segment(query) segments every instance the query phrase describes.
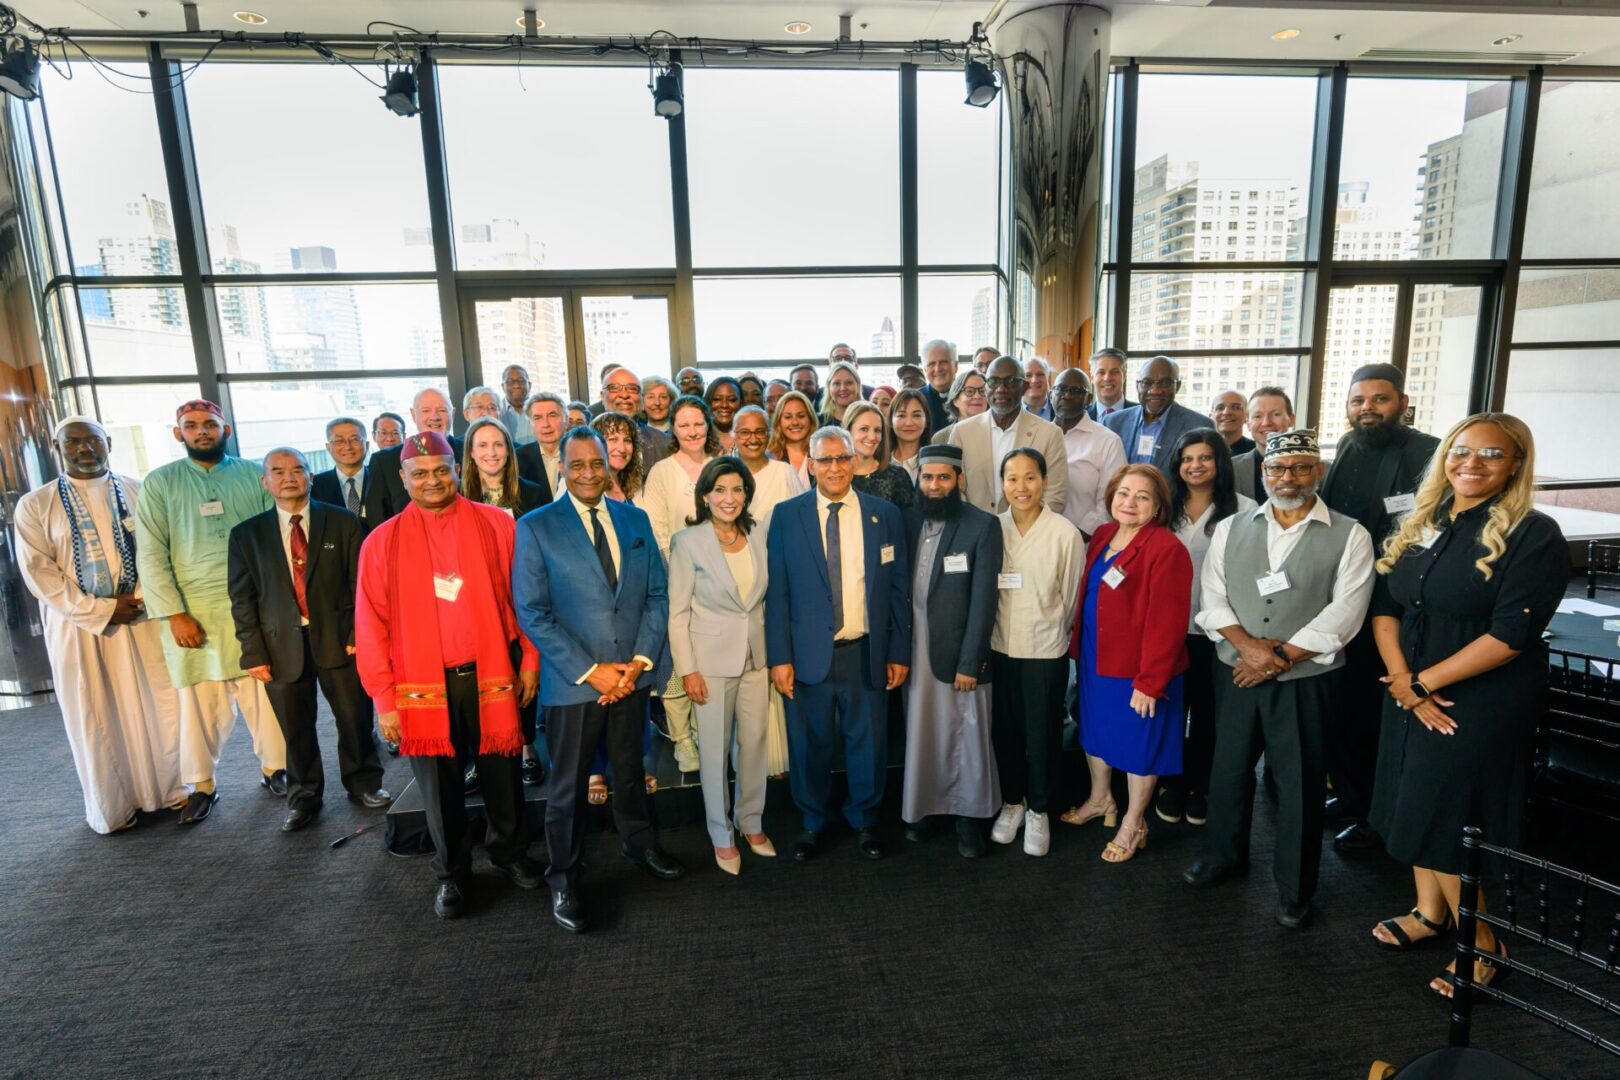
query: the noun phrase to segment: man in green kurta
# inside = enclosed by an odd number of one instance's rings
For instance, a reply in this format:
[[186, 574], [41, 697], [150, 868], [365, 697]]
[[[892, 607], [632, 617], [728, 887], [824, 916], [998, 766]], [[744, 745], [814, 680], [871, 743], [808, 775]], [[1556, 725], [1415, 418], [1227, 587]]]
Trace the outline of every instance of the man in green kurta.
[[263, 771], [261, 782], [273, 795], [286, 796], [285, 741], [262, 685], [243, 672], [228, 590], [227, 551], [231, 528], [275, 505], [261, 484], [259, 466], [224, 453], [230, 430], [217, 403], [194, 399], [177, 409], [174, 437], [186, 446], [186, 457], [156, 469], [146, 476], [137, 510], [137, 561], [148, 613], [168, 623], [162, 638], [167, 668], [179, 696], [181, 780], [193, 789], [179, 823], [192, 825], [206, 818], [218, 796], [215, 786], [217, 761], [239, 711], [248, 728]]

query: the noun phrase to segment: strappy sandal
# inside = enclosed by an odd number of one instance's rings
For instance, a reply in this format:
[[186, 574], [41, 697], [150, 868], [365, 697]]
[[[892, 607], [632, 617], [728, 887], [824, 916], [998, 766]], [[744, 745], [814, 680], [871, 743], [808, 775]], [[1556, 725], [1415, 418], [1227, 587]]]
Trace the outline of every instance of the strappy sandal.
[[1085, 813], [1083, 804], [1071, 808], [1059, 816], [1062, 822], [1073, 825], [1083, 825], [1101, 816], [1105, 827], [1112, 828], [1117, 827], [1118, 817], [1117, 806], [1111, 806], [1105, 809]]
[[609, 794], [604, 775], [598, 774], [590, 776], [587, 794], [588, 803], [592, 805], [604, 805], [607, 801]]
[[1393, 951], [1404, 951], [1421, 947], [1428, 943], [1441, 940], [1443, 936], [1455, 926], [1449, 908], [1443, 923], [1437, 923], [1425, 917], [1418, 908], [1414, 907], [1408, 914], [1433, 933], [1413, 940], [1401, 927], [1398, 921], [1399, 917], [1382, 920], [1377, 925], [1383, 927], [1397, 940], [1393, 943], [1385, 941], [1374, 935], [1372, 940], [1381, 948]]
[[1107, 843], [1101, 857], [1104, 861], [1112, 863], [1122, 863], [1131, 859], [1146, 846], [1148, 829], [1145, 823], [1132, 831], [1138, 837], [1133, 847], [1126, 848], [1112, 840]]
[[[1487, 987], [1497, 985], [1508, 977], [1512, 969], [1505, 965], [1500, 965], [1489, 959], [1477, 958], [1475, 967], [1484, 969], [1483, 975], [1477, 974], [1474, 981], [1478, 985]], [[1437, 978], [1447, 989], [1443, 991], [1435, 986], [1435, 980], [1431, 980], [1427, 987], [1430, 993], [1448, 1003], [1453, 1000], [1455, 989], [1455, 973], [1444, 970]], [[1508, 952], [1504, 942], [1498, 937], [1493, 953], [1502, 960], [1508, 959]], [[1475, 1001], [1490, 1001], [1488, 997], [1482, 995]]]

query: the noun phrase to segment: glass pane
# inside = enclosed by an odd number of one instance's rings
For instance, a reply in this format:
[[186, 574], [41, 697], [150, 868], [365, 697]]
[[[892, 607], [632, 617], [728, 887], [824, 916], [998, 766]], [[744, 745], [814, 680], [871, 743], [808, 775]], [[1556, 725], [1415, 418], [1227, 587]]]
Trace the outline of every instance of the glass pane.
[[1538, 479], [1590, 479], [1612, 477], [1617, 473], [1613, 453], [1605, 453], [1594, 433], [1610, 431], [1620, 410], [1620, 349], [1592, 350], [1516, 351], [1511, 354], [1504, 409], [1529, 425], [1536, 437], [1536, 472]]
[[1132, 277], [1129, 337], [1132, 354], [1155, 350], [1216, 348], [1233, 350], [1297, 346], [1300, 342], [1300, 309], [1303, 274], [1275, 272], [1271, 273], [1184, 273], [1138, 274]]
[[657, 374], [672, 375], [668, 307], [668, 299], [663, 296], [585, 296], [580, 299], [583, 323], [582, 329], [589, 386], [587, 392], [595, 396], [602, 384], [604, 366], [615, 364], [627, 367], [640, 377]]
[[1115, 276], [1111, 270], [1102, 274], [1102, 283], [1098, 293], [1092, 341], [1092, 351], [1114, 343], [1111, 334], [1111, 322], [1113, 315]]
[[178, 405], [201, 396], [196, 383], [184, 384], [124, 385], [99, 388], [97, 413], [112, 440], [110, 466], [118, 474], [141, 478], [151, 470], [183, 456], [185, 447], [173, 435], [174, 415]]
[[684, 74], [694, 260], [697, 266], [895, 265], [899, 263], [898, 75], [894, 72], [688, 70]]
[[1468, 414], [1468, 402], [1480, 317], [1481, 288], [1477, 286], [1433, 284], [1417, 284], [1414, 289], [1412, 325], [1409, 342], [1406, 389], [1411, 401], [1408, 422], [1418, 429], [1439, 436]]
[[1516, 342], [1589, 341], [1620, 339], [1620, 267], [1522, 269], [1518, 288], [1513, 336]]
[[1301, 258], [1307, 210], [1315, 108], [1315, 81], [1307, 78], [1254, 76], [1145, 75], [1140, 78], [1132, 247], [1134, 261], [1275, 261]]
[[241, 456], [256, 459], [275, 446], [292, 445], [306, 452], [313, 472], [330, 467], [330, 460], [324, 449], [326, 422], [340, 415], [354, 416], [365, 421], [368, 433], [376, 415], [387, 410], [408, 418], [410, 402], [417, 391], [431, 386], [446, 392], [445, 378], [425, 375], [416, 378], [322, 379], [314, 377], [299, 381], [231, 381], [230, 388], [236, 435]]
[[1349, 80], [1336, 222], [1335, 257], [1348, 260], [1423, 258], [1487, 258], [1490, 253], [1502, 150], [1502, 135], [1509, 84], [1503, 81], [1359, 78]]
[[443, 338], [436, 291], [433, 285], [321, 285], [219, 287], [214, 290], [225, 348], [225, 369], [233, 372], [310, 371], [411, 367], [443, 368]]
[[899, 276], [847, 278], [700, 278], [695, 281], [694, 298], [698, 354], [706, 361], [808, 360], [824, 364], [835, 342], [849, 343], [862, 357], [897, 356], [897, 334], [901, 319], [901, 286]]
[[999, 213], [999, 121], [1002, 114], [1001, 101], [983, 109], [963, 106], [963, 74], [959, 71], [921, 73], [917, 77], [919, 258], [921, 263], [996, 263]]
[[197, 369], [190, 328], [182, 290], [175, 288], [151, 289], [79, 289], [79, 296], [93, 374], [98, 377], [194, 374]]
[[919, 282], [919, 347], [932, 339], [942, 338], [953, 343], [959, 356], [966, 358], [985, 344], [999, 347], [1001, 339], [999, 324], [998, 279], [993, 275], [921, 275]]
[[[643, 69], [450, 65], [440, 69], [447, 160], [455, 221], [457, 264], [462, 269], [665, 267], [674, 263], [667, 124], [654, 115]], [[572, 148], [589, 151], [571, 162], [558, 157]]]
[[376, 91], [345, 65], [209, 63], [198, 68], [185, 85], [213, 264], [218, 273], [428, 270], [433, 267], [419, 120], [400, 118], [382, 107]]
[[1614, 196], [1620, 180], [1620, 164], [1611, 152], [1612, 140], [1594, 133], [1613, 132], [1620, 123], [1620, 84], [1597, 82], [1560, 82], [1544, 81], [1537, 123], [1536, 143], [1526, 221], [1523, 253], [1526, 258], [1605, 257], [1620, 254], [1620, 201]]
[[570, 397], [566, 345], [565, 304], [560, 296], [528, 296], [477, 302], [475, 306], [483, 382], [492, 387], [501, 388], [503, 371], [509, 364], [519, 364], [529, 373], [532, 391], [544, 390]]
[[[1297, 384], [1297, 369], [1303, 358], [1291, 356], [1256, 356], [1233, 355], [1217, 357], [1196, 357], [1180, 358], [1177, 362], [1181, 370], [1182, 386], [1177, 397], [1177, 403], [1207, 416], [1215, 396], [1227, 390], [1235, 390], [1245, 396], [1264, 386], [1281, 386], [1293, 398]], [[1140, 373], [1141, 361], [1133, 361], [1129, 373], [1132, 384], [1127, 391], [1134, 400], [1136, 393], [1134, 382]]]
[[1318, 423], [1324, 457], [1332, 458], [1339, 437], [1347, 428], [1345, 404], [1349, 376], [1360, 366], [1371, 363], [1392, 361], [1395, 319], [1399, 287], [1395, 285], [1365, 285], [1333, 288], [1330, 292], [1330, 313], [1325, 352], [1326, 360], [1323, 381], [1319, 388]]
[[168, 210], [167, 185], [152, 96], [129, 90], [150, 90], [146, 65], [111, 64], [112, 71], [99, 73], [85, 62], [66, 66], [74, 77], [64, 80], [50, 65], [40, 65], [41, 90], [48, 116], [75, 272], [83, 274], [178, 274]]

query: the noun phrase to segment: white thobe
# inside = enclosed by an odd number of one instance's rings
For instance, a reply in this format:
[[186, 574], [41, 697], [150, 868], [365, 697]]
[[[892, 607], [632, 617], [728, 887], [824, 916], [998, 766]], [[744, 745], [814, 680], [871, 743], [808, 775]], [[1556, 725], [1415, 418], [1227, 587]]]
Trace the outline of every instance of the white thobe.
[[[108, 625], [117, 602], [84, 593], [75, 577], [70, 522], [53, 482], [26, 494], [17, 505], [15, 522], [20, 570], [27, 587], [40, 600], [47, 647], [55, 689], [85, 801], [86, 821], [97, 833], [109, 833], [124, 826], [136, 810], [153, 811], [182, 802], [187, 794], [180, 781], [178, 701], [165, 665], [161, 641], [162, 623], [144, 616], [126, 625]], [[123, 569], [115, 543], [107, 478], [74, 482], [91, 513], [114, 580]], [[122, 478], [132, 518], [139, 489], [137, 481]]]

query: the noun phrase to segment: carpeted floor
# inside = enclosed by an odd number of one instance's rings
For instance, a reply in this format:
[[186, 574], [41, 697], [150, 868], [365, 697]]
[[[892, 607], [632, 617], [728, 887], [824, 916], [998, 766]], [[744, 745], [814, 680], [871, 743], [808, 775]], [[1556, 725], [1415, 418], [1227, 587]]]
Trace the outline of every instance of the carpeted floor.
[[[547, 893], [525, 893], [484, 871], [472, 916], [447, 924], [433, 918], [430, 868], [383, 854], [379, 829], [333, 851], [328, 842], [374, 816], [330, 794], [318, 825], [290, 837], [276, 831], [285, 805], [260, 789], [245, 730], [235, 732], [219, 772], [223, 799], [202, 827], [182, 831], [166, 813], [112, 838], [89, 832], [55, 707], [0, 715], [0, 873], [6, 896], [0, 927], [0, 1073], [12, 1076], [664, 1076], [973, 1075], [977, 1076], [1359, 1078], [1376, 1056], [1401, 1062], [1445, 1042], [1446, 1010], [1423, 989], [1447, 959], [1441, 950], [1394, 956], [1369, 944], [1371, 924], [1410, 905], [1410, 876], [1381, 857], [1351, 861], [1327, 852], [1316, 926], [1299, 934], [1273, 924], [1269, 805], [1258, 811], [1254, 874], [1210, 893], [1188, 889], [1177, 877], [1198, 846], [1196, 829], [1155, 823], [1148, 849], [1130, 865], [1100, 862], [1104, 830], [1056, 825], [1052, 856], [1040, 861], [1008, 847], [975, 864], [959, 859], [949, 835], [907, 846], [890, 808], [891, 857], [878, 864], [860, 859], [847, 832], [814, 864], [747, 857], [740, 880], [719, 873], [698, 825], [666, 830], [665, 843], [693, 872], [679, 884], [656, 882], [621, 861], [610, 835], [595, 840], [587, 890], [593, 933], [569, 938], [550, 921]], [[1474, 1044], [1506, 1053], [1550, 1077], [1616, 1077], [1620, 1062], [1537, 1021], [1497, 1006], [1480, 1009]], [[785, 853], [797, 827], [790, 813], [773, 812], [766, 825]], [[394, 759], [387, 780], [397, 793], [409, 770]]]

